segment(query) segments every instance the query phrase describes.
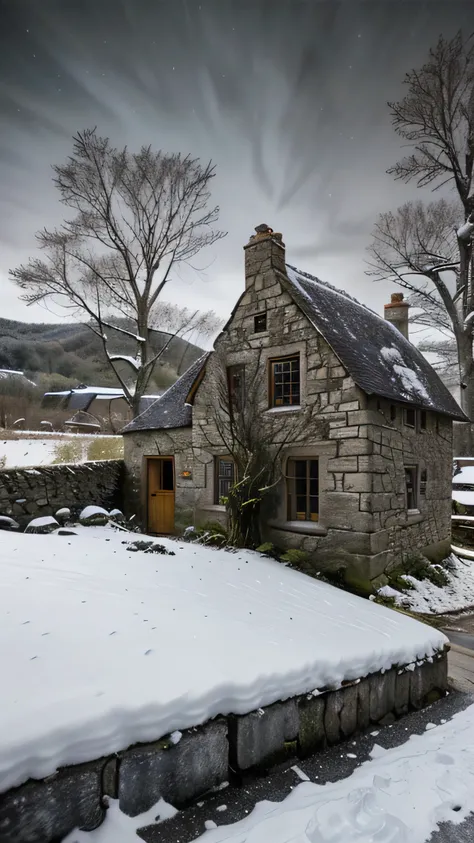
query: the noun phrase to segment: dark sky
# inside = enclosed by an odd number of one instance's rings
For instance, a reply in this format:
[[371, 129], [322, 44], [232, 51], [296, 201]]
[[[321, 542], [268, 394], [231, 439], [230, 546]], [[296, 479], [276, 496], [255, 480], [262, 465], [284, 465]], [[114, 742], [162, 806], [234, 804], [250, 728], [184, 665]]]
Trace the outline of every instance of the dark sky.
[[194, 262], [200, 271], [192, 277], [184, 271], [174, 287], [173, 300], [215, 309], [225, 317], [243, 288], [243, 246], [256, 224], [265, 222], [283, 233], [289, 261], [348, 291], [379, 311], [391, 291], [365, 277], [365, 250], [377, 212], [396, 207], [417, 191], [395, 182], [384, 172], [400, 155], [400, 142], [391, 127], [386, 101], [402, 96], [404, 72], [421, 65], [441, 32], [450, 38], [460, 27], [466, 35], [474, 30], [473, 0], [261, 0], [0, 0], [0, 276], [3, 317], [42, 320], [53, 320], [62, 313], [24, 307], [7, 278], [8, 270], [35, 252], [34, 232], [43, 226], [59, 224], [65, 216], [51, 181], [51, 166], [68, 156], [74, 131], [95, 125], [118, 146], [126, 143], [135, 149], [143, 143], [171, 151], [179, 151], [215, 161], [217, 168], [212, 197], [221, 207], [220, 224], [230, 235]]

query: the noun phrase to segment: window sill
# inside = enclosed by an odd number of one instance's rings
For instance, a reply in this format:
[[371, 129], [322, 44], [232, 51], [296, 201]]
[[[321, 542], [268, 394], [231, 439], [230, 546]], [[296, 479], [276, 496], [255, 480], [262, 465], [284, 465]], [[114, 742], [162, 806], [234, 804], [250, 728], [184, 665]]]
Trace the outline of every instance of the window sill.
[[209, 505], [205, 505], [199, 506], [199, 510], [218, 512], [226, 512], [226, 507], [223, 505], [207, 504]]
[[407, 514], [406, 523], [408, 525], [412, 525], [423, 521], [424, 517], [421, 513], [419, 509], [412, 510], [407, 510]]
[[268, 338], [270, 335], [270, 333], [267, 329], [266, 331], [256, 332], [254, 332], [248, 335], [248, 340], [253, 340], [263, 338]]
[[282, 413], [293, 413], [291, 412], [297, 413], [302, 411], [303, 407], [300, 405], [287, 405], [285, 406], [281, 406], [273, 407], [265, 411], [265, 413], [270, 415]]
[[328, 531], [323, 525], [318, 522], [302, 521], [287, 521], [271, 520], [267, 522], [269, 526], [281, 531], [297, 533], [309, 535], [319, 535], [326, 536]]

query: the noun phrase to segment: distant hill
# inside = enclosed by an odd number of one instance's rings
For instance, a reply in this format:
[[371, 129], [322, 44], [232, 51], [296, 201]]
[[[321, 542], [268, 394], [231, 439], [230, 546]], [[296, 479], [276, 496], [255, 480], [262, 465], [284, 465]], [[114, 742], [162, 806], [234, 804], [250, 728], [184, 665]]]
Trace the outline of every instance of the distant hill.
[[[0, 318], [0, 369], [19, 370], [45, 390], [55, 390], [82, 383], [94, 386], [116, 386], [118, 381], [106, 360], [101, 342], [85, 324], [64, 322], [56, 324], [27, 323]], [[179, 337], [174, 337], [156, 367], [148, 391], [166, 388], [202, 354], [201, 348]], [[118, 332], [108, 329], [110, 352], [131, 355], [136, 353], [136, 345], [133, 340]], [[169, 334], [153, 333], [153, 346], [156, 352], [169, 341]], [[124, 362], [120, 373], [127, 376], [130, 372], [129, 367]]]

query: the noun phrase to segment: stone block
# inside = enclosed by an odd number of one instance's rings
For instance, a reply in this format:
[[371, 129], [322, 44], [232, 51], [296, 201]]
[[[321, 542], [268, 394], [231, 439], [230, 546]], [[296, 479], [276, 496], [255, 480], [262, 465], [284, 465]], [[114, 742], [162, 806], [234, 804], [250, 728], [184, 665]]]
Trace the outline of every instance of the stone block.
[[326, 737], [324, 725], [324, 719], [326, 695], [314, 696], [307, 695], [298, 699], [299, 727], [298, 754], [303, 758], [307, 757], [322, 749], [326, 746]]
[[383, 717], [394, 710], [395, 704], [395, 695], [396, 673], [396, 669], [392, 669], [383, 673], [372, 674], [369, 678], [370, 692], [370, 718], [373, 723], [377, 723], [381, 721]]
[[[366, 438], [358, 438], [348, 441], [340, 441], [339, 446], [339, 457], [354, 455], [352, 456], [367, 455], [372, 454], [373, 443]], [[359, 470], [371, 470], [367, 468], [361, 468], [359, 465]]]
[[91, 831], [101, 825], [104, 817], [104, 809], [101, 803], [101, 776], [104, 760], [61, 769], [56, 774], [41, 781], [31, 780], [20, 786], [0, 795], [0, 843], [48, 843], [61, 840], [77, 827], [85, 831]]
[[348, 425], [380, 425], [380, 415], [378, 412], [371, 410], [358, 410], [348, 413]]
[[[355, 469], [356, 473], [344, 477], [344, 490], [347, 491], [363, 493], [372, 493], [372, 480], [373, 476], [371, 474], [358, 472], [357, 468]], [[355, 459], [356, 465], [357, 466], [357, 457], [348, 457], [344, 459]], [[360, 508], [364, 510], [362, 503], [362, 496]]]
[[357, 472], [358, 470], [357, 456], [346, 456], [342, 457], [336, 457], [328, 460], [327, 469], [330, 472]]
[[406, 714], [408, 712], [410, 704], [410, 673], [406, 671], [400, 672], [397, 671], [395, 686], [395, 701], [394, 710], [396, 715], [399, 716]]
[[184, 806], [191, 800], [228, 779], [228, 754], [227, 725], [225, 720], [219, 719], [210, 722], [201, 727], [185, 732], [178, 744], [172, 744], [164, 739], [152, 744], [143, 745], [127, 751], [121, 757], [119, 772], [118, 794], [120, 809], [129, 816], [135, 816], [146, 811], [162, 798], [176, 807]]
[[369, 678], [363, 678], [357, 687], [357, 725], [359, 731], [365, 731], [370, 725], [370, 682]]
[[339, 410], [342, 412], [359, 411], [359, 400], [354, 400], [352, 401], [342, 401], [339, 406]]
[[343, 704], [340, 713], [340, 726], [343, 737], [348, 738], [357, 731], [358, 725], [358, 685], [349, 685], [342, 688], [338, 693], [342, 694]]
[[343, 705], [343, 696], [342, 691], [336, 691], [326, 694], [326, 703], [324, 717], [324, 727], [327, 741], [329, 745], [334, 745], [340, 742], [343, 738], [341, 727], [340, 716]]
[[415, 709], [419, 709], [430, 701], [430, 696], [434, 691], [439, 695], [444, 694], [447, 688], [447, 653], [443, 653], [441, 657], [437, 657], [431, 662], [425, 661], [420, 665], [416, 665], [414, 670], [410, 674], [410, 706]]
[[251, 769], [264, 770], [284, 760], [296, 750], [296, 742], [299, 731], [299, 712], [296, 699], [291, 699], [284, 702], [277, 703], [259, 711], [242, 716], [233, 715], [228, 718], [229, 730], [229, 762], [232, 769], [238, 771], [246, 771]]
[[330, 431], [329, 438], [332, 439], [356, 439], [358, 436], [359, 430], [358, 426], [349, 426], [342, 428], [337, 428]]

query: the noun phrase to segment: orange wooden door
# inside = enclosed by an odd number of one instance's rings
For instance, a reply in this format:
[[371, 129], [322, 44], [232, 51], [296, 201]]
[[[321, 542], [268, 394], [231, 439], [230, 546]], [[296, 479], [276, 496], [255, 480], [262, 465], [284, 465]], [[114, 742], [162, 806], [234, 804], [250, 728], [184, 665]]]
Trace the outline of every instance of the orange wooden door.
[[174, 471], [174, 462], [172, 457], [147, 458], [147, 508], [148, 512], [147, 523], [148, 532], [156, 534], [172, 534], [174, 530], [175, 506]]

